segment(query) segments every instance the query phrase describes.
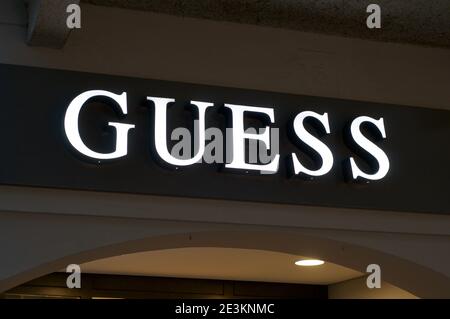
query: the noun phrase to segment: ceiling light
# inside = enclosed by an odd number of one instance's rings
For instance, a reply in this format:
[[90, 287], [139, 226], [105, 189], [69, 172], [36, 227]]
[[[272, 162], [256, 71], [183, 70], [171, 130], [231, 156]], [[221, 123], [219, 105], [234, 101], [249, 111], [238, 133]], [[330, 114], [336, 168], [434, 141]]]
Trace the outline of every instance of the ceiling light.
[[302, 259], [304, 260], [299, 260], [294, 263], [298, 266], [318, 266], [324, 264], [324, 261], [316, 259]]

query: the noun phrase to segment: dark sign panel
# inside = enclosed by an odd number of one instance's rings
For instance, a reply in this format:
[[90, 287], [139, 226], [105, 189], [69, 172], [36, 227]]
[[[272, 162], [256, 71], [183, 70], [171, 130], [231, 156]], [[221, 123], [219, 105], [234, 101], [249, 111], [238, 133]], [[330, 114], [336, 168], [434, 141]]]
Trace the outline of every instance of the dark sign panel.
[[[5, 65], [0, 65], [0, 101], [1, 105], [0, 128], [0, 184], [162, 195], [338, 207], [437, 213], [450, 213], [450, 111], [274, 93], [152, 80]], [[193, 134], [188, 140], [192, 145], [174, 155], [174, 150], [187, 143], [182, 132]], [[271, 151], [268, 161], [263, 162], [261, 152], [265, 146]], [[212, 162], [204, 157], [207, 153], [217, 161]], [[251, 151], [253, 142], [258, 142], [256, 151]], [[255, 127], [251, 134], [246, 129]]]

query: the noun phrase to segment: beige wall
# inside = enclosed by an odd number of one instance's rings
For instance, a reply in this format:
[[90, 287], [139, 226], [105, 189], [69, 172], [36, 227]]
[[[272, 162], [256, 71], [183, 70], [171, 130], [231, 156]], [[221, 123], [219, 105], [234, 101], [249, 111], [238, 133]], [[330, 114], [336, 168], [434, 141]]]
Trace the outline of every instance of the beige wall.
[[[125, 195], [1, 186], [0, 191], [0, 251], [2, 258], [0, 270], [0, 291], [34, 278], [63, 268], [69, 262], [80, 263], [125, 252], [195, 245], [265, 249], [320, 257], [362, 272], [368, 263], [380, 263], [383, 268], [383, 279], [421, 297], [450, 297], [450, 216], [280, 205]], [[0, 62], [103, 73], [302, 94], [450, 109], [450, 50], [342, 38], [277, 29], [175, 17], [117, 9], [88, 6], [82, 6], [82, 29], [73, 32], [63, 50], [29, 47], [25, 44], [26, 18], [25, 9], [11, 1], [3, 1], [0, 5]]]

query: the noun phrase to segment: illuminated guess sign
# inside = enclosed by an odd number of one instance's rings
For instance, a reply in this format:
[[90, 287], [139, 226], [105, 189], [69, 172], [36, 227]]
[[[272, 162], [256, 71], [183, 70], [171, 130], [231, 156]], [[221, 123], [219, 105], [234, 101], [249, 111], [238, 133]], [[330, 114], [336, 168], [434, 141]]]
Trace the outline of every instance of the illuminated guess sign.
[[[306, 206], [448, 214], [450, 210], [450, 111], [370, 102], [269, 92], [156, 80], [7, 65], [0, 64], [0, 144], [2, 151], [0, 158], [0, 185], [6, 185], [134, 194], [210, 200], [247, 201], [270, 204], [294, 205], [289, 211], [310, 209]], [[255, 219], [265, 206], [257, 206], [259, 210], [250, 212]]]
[[[111, 160], [126, 157], [128, 152], [128, 142], [130, 131], [135, 128], [135, 123], [109, 122], [108, 125], [115, 131], [115, 143], [114, 150], [106, 153], [97, 151], [86, 145], [80, 134], [79, 123], [80, 112], [91, 98], [109, 98], [120, 115], [124, 116], [128, 113], [127, 92], [119, 94], [102, 90], [90, 90], [80, 94], [70, 102], [64, 117], [64, 131], [69, 142], [78, 152], [91, 159], [98, 160]], [[264, 164], [246, 163], [246, 140], [256, 140], [263, 144], [267, 149], [271, 149], [270, 127], [266, 126], [261, 134], [247, 132], [244, 126], [246, 114], [256, 115], [272, 124], [276, 124], [276, 112], [274, 108], [231, 104], [224, 103], [224, 107], [230, 112], [232, 127], [232, 161], [225, 164], [225, 168], [248, 171], [250, 170], [275, 173], [279, 170], [280, 154], [275, 153], [269, 163]], [[166, 163], [177, 167], [194, 165], [200, 161], [204, 155], [206, 130], [205, 117], [207, 110], [214, 107], [214, 103], [194, 101], [190, 101], [190, 105], [198, 116], [198, 132], [197, 149], [191, 158], [185, 159], [179, 158], [170, 153], [167, 141], [169, 135], [167, 126], [168, 118], [167, 111], [169, 104], [173, 103], [176, 99], [159, 97], [146, 97], [154, 108], [154, 143], [157, 155]], [[325, 112], [321, 114], [310, 110], [298, 112], [293, 120], [292, 127], [296, 139], [305, 144], [316, 152], [319, 158], [320, 167], [312, 169], [306, 167], [296, 153], [289, 154], [292, 165], [293, 174], [314, 177], [323, 176], [332, 170], [334, 162], [333, 153], [329, 147], [305, 128], [305, 120], [312, 120], [323, 129], [326, 134], [331, 134], [329, 114]], [[361, 132], [361, 125], [371, 125], [383, 139], [387, 138], [383, 118], [374, 118], [367, 116], [357, 116], [350, 123], [350, 134], [352, 141], [376, 160], [378, 169], [374, 172], [366, 172], [360, 168], [353, 157], [347, 158], [352, 179], [379, 180], [385, 177], [389, 170], [389, 158], [383, 150]]]

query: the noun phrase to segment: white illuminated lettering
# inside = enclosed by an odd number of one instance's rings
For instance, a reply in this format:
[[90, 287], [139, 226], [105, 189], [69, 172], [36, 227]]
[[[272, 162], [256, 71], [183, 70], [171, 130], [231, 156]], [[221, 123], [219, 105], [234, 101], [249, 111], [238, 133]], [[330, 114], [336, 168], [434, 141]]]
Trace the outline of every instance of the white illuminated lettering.
[[155, 132], [155, 147], [159, 157], [168, 163], [177, 166], [186, 166], [191, 165], [201, 160], [205, 149], [205, 114], [207, 108], [213, 105], [212, 103], [201, 102], [195, 101], [191, 101], [191, 104], [197, 107], [199, 116], [198, 123], [198, 137], [199, 139], [197, 152], [189, 159], [183, 159], [177, 158], [171, 155], [168, 149], [167, 142], [167, 104], [176, 100], [169, 98], [147, 97], [147, 100], [154, 102], [155, 108], [155, 124], [154, 128]]
[[276, 154], [274, 158], [270, 163], [262, 165], [260, 164], [250, 164], [245, 162], [245, 139], [252, 139], [259, 140], [266, 144], [268, 149], [270, 149], [270, 129], [267, 125], [265, 128], [264, 133], [260, 134], [252, 133], [246, 133], [244, 129], [244, 112], [248, 112], [264, 114], [269, 117], [271, 123], [274, 123], [274, 112], [273, 108], [255, 107], [241, 105], [225, 104], [225, 107], [229, 108], [232, 112], [233, 137], [232, 139], [233, 143], [232, 147], [233, 153], [233, 158], [231, 163], [225, 165], [226, 168], [250, 170], [255, 170], [271, 172], [277, 172], [280, 154]]
[[368, 174], [359, 169], [353, 157], [350, 157], [350, 162], [353, 178], [354, 179], [361, 177], [370, 180], [379, 180], [386, 176], [389, 170], [389, 160], [386, 154], [376, 145], [364, 136], [361, 132], [360, 127], [362, 123], [367, 122], [374, 124], [380, 132], [383, 138], [386, 138], [386, 136], [383, 117], [377, 120], [367, 116], [360, 116], [353, 120], [350, 130], [353, 138], [356, 143], [372, 155], [378, 161], [379, 167], [377, 172], [373, 174]]
[[65, 133], [70, 144], [78, 151], [84, 155], [91, 158], [100, 160], [103, 159], [115, 159], [127, 155], [128, 131], [136, 126], [134, 125], [114, 122], [109, 122], [108, 125], [114, 127], [116, 131], [116, 140], [115, 151], [110, 153], [102, 153], [96, 152], [87, 147], [83, 142], [80, 135], [78, 121], [81, 109], [87, 100], [94, 97], [107, 97], [115, 101], [123, 114], [127, 114], [127, 110], [126, 91], [119, 95], [108, 91], [100, 90], [91, 90], [83, 93], [74, 98], [68, 107], [65, 115], [64, 124]]
[[296, 135], [306, 144], [315, 150], [320, 156], [322, 160], [322, 164], [320, 168], [316, 170], [311, 170], [303, 166], [298, 159], [295, 153], [292, 153], [292, 160], [295, 174], [303, 173], [315, 177], [324, 175], [332, 169], [333, 165], [333, 155], [329, 148], [317, 138], [307, 131], [304, 126], [304, 120], [309, 117], [317, 119], [323, 126], [327, 134], [330, 134], [330, 128], [327, 112], [322, 115], [311, 111], [305, 111], [300, 113], [295, 117], [293, 125]]
[[[190, 138], [193, 131], [183, 127], [175, 128], [173, 132], [168, 132], [168, 106], [176, 100], [170, 98], [146, 96], [154, 105], [154, 142], [156, 154], [163, 161], [176, 167], [189, 166], [203, 161], [207, 164], [225, 163], [225, 168], [249, 171], [258, 171], [262, 174], [273, 174], [278, 172], [280, 159], [280, 140], [277, 127], [273, 127], [275, 122], [274, 108], [231, 104], [223, 104], [231, 113], [232, 127], [226, 129], [226, 138], [223, 137], [222, 129], [218, 127], [206, 129], [206, 111], [215, 104], [207, 102], [190, 101], [190, 106], [198, 116], [194, 121], [194, 137]], [[127, 155], [129, 132], [136, 125], [116, 122], [108, 122], [108, 126], [112, 128], [115, 139], [112, 151], [98, 153], [99, 146], [87, 147], [80, 134], [80, 115], [83, 108], [91, 110], [89, 99], [103, 98], [110, 99], [113, 107], [120, 116], [127, 115], [127, 93], [116, 94], [105, 90], [89, 90], [78, 95], [68, 105], [64, 118], [64, 131], [70, 145], [81, 154], [95, 161], [117, 159]], [[326, 112], [322, 114], [311, 111], [304, 111], [296, 114], [292, 127], [296, 138], [311, 149], [321, 162], [311, 168], [304, 167], [308, 159], [298, 153], [291, 152], [292, 168], [295, 175], [305, 175], [311, 177], [324, 176], [332, 170], [334, 165], [334, 157], [344, 152], [342, 143], [338, 143], [339, 153], [333, 154], [330, 148], [320, 139], [321, 135], [307, 130], [310, 120], [323, 133], [327, 135], [331, 134], [329, 116]], [[375, 167], [371, 170], [368, 166], [358, 165], [354, 157], [350, 157], [344, 162], [350, 166], [345, 172], [352, 175], [351, 179], [382, 180], [390, 170], [390, 163], [387, 154], [361, 131], [361, 125], [365, 129], [367, 124], [386, 140], [386, 135], [383, 116], [377, 119], [366, 116], [358, 116], [351, 122], [350, 131], [352, 142], [370, 155], [370, 164]], [[259, 129], [251, 127], [246, 130], [247, 116], [263, 117], [267, 125]], [[285, 150], [290, 145], [281, 144]], [[179, 141], [175, 146], [173, 141]]]

